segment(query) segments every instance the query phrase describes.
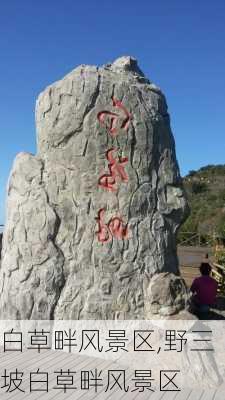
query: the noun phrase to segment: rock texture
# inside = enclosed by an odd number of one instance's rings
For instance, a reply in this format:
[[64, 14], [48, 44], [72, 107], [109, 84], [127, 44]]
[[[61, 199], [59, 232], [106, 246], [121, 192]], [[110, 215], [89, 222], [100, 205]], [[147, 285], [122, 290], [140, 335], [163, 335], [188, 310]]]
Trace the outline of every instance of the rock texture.
[[113, 63], [100, 67], [81, 65], [61, 80], [46, 88], [37, 100], [36, 114], [38, 152], [36, 156], [22, 152], [16, 157], [8, 184], [7, 219], [4, 234], [0, 283], [0, 318], [33, 319], [84, 319], [145, 318], [155, 312], [169, 315], [184, 308], [185, 287], [179, 275], [176, 251], [176, 232], [188, 213], [188, 209], [182, 186], [175, 154], [175, 149], [165, 98], [161, 91], [144, 76], [134, 58], [122, 56]]

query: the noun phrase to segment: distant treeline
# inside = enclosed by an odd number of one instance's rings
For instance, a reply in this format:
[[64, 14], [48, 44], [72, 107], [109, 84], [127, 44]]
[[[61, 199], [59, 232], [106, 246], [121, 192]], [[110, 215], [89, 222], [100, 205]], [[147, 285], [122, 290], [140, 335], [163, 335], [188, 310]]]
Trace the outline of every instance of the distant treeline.
[[180, 230], [178, 237], [179, 242], [183, 240], [187, 235], [189, 233], [195, 233], [201, 235], [202, 238], [207, 240], [208, 236], [225, 238], [225, 165], [208, 165], [196, 171], [192, 170], [183, 178], [183, 181], [191, 210], [191, 214]]

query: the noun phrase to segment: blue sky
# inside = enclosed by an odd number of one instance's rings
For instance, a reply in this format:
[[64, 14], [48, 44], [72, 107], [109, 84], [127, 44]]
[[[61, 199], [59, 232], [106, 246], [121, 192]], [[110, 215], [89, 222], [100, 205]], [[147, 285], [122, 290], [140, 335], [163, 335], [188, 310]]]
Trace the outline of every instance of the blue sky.
[[78, 65], [83, 63], [101, 65], [122, 55], [132, 55], [138, 58], [140, 66], [147, 76], [163, 90], [167, 97], [172, 127], [176, 142], [177, 155], [182, 175], [193, 169], [209, 164], [225, 163], [224, 151], [225, 79], [225, 0], [219, 0], [169, 0], [121, 0], [87, 0], [83, 1], [67, 0], [41, 0], [37, 1], [23, 0], [9, 0], [0, 4], [0, 125], [1, 145], [0, 168], [0, 224], [4, 223], [5, 193], [5, 186], [14, 157], [20, 151], [36, 152], [36, 145], [34, 114], [35, 101], [39, 93], [49, 84], [61, 78]]

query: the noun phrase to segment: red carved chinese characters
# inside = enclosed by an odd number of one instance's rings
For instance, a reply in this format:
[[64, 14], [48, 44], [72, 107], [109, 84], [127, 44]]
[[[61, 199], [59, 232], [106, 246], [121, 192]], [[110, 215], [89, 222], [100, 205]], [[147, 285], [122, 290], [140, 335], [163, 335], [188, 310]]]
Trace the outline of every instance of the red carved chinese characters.
[[117, 136], [119, 132], [119, 129], [123, 129], [127, 131], [131, 119], [131, 115], [123, 105], [122, 102], [114, 98], [112, 98], [113, 107], [115, 107], [121, 111], [122, 111], [122, 113], [118, 113], [112, 112], [106, 110], [98, 113], [97, 117], [101, 125], [105, 126], [109, 132], [113, 137]]
[[127, 225], [125, 225], [120, 217], [115, 217], [111, 218], [108, 224], [109, 229], [113, 236], [119, 239], [124, 239], [128, 238], [128, 229]]
[[110, 191], [117, 191], [116, 182], [116, 181], [119, 177], [122, 181], [127, 182], [128, 180], [128, 176], [126, 173], [124, 168], [126, 163], [128, 162], [128, 158], [119, 156], [119, 160], [117, 161], [113, 156], [113, 152], [117, 150], [114, 148], [110, 148], [106, 153], [106, 157], [109, 162], [108, 166], [110, 174], [105, 174], [100, 177], [98, 182], [100, 186]]
[[112, 236], [119, 239], [124, 239], [128, 237], [128, 230], [127, 225], [125, 225], [120, 217], [112, 217], [108, 223], [109, 224], [105, 224], [103, 220], [105, 211], [104, 209], [100, 209], [98, 213], [98, 218], [96, 218], [96, 219], [98, 223], [98, 227], [99, 229], [97, 233], [98, 237], [98, 240], [103, 243], [106, 243], [112, 240]]
[[[98, 183], [99, 186], [109, 191], [115, 192], [118, 190], [117, 183], [119, 179], [123, 182], [128, 182], [128, 176], [125, 170], [125, 166], [129, 159], [120, 155], [116, 158], [114, 154], [112, 154], [118, 150], [113, 147], [106, 151], [106, 157], [108, 161], [109, 174], [105, 173], [99, 178]], [[117, 113], [109, 111], [105, 111], [99, 112], [97, 116], [99, 123], [107, 128], [111, 136], [116, 137], [121, 129], [127, 131], [131, 119], [131, 115], [124, 106], [121, 101], [112, 98], [113, 106], [121, 112]], [[96, 233], [98, 237], [98, 241], [102, 243], [107, 243], [111, 241], [113, 237], [120, 239], [128, 239], [128, 227], [124, 223], [121, 217], [117, 216], [110, 219], [108, 223], [104, 223], [104, 217], [105, 209], [101, 208], [98, 212], [98, 217], [96, 218], [98, 225], [98, 230]]]

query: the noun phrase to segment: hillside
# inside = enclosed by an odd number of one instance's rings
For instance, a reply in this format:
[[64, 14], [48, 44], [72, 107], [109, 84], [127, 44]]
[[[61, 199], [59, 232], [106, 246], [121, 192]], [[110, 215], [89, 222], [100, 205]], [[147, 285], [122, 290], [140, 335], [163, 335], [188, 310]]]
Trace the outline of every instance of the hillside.
[[191, 208], [191, 213], [185, 224], [181, 227], [178, 238], [180, 243], [187, 233], [187, 232], [200, 233], [204, 239], [204, 237], [215, 235], [219, 237], [225, 238], [225, 165], [209, 165], [199, 169], [198, 171], [190, 171], [188, 175], [183, 178], [184, 186], [187, 193], [189, 204]]

